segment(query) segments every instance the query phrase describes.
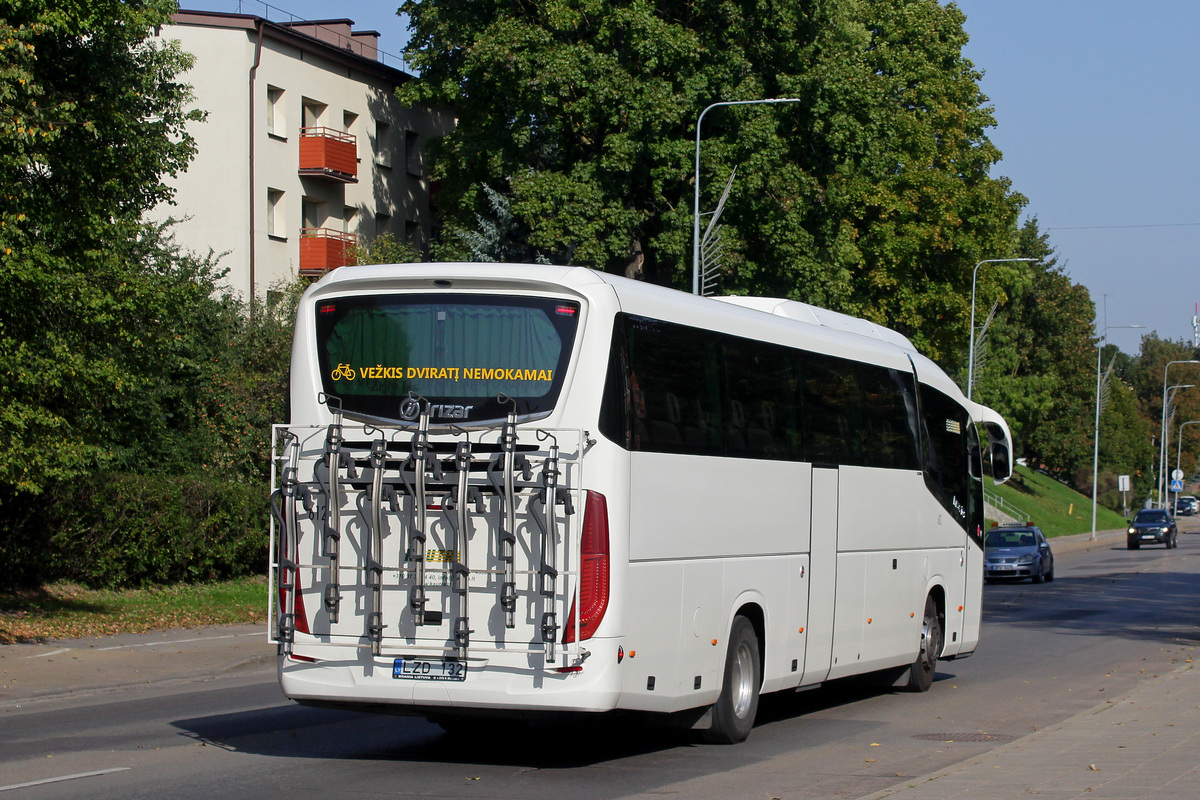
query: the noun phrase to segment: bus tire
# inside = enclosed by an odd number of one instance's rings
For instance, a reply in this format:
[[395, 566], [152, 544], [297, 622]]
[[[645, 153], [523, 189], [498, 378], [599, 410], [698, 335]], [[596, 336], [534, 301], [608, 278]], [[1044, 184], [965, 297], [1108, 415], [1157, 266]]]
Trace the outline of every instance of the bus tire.
[[920, 649], [917, 658], [910, 668], [907, 689], [916, 692], [925, 692], [931, 687], [936, 671], [936, 664], [943, 646], [943, 629], [935, 599], [931, 595], [927, 597], [922, 623]]
[[758, 706], [761, 683], [761, 660], [757, 633], [748, 619], [742, 616], [734, 618], [727, 649], [721, 693], [712, 710], [711, 727], [703, 733], [703, 739], [709, 743], [732, 744], [744, 741], [752, 730]]

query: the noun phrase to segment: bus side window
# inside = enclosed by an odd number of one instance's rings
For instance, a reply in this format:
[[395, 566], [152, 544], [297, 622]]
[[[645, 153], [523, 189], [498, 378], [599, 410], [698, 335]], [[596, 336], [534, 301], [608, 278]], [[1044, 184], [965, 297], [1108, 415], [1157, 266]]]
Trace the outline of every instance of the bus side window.
[[[633, 439], [631, 449], [673, 453], [724, 454], [719, 357], [719, 348], [714, 334], [679, 325], [638, 317], [628, 317], [627, 333], [628, 371], [637, 383], [633, 388]], [[638, 397], [644, 398], [644, 417], [639, 417]]]
[[808, 444], [805, 459], [817, 463], [856, 465], [863, 463], [861, 452], [862, 426], [860, 410], [862, 405], [861, 390], [856, 362], [812, 353], [805, 353], [802, 360], [802, 384], [804, 391], [803, 403], [805, 411], [804, 430]]
[[619, 315], [614, 323], [607, 373], [600, 410], [599, 429], [602, 435], [626, 449], [636, 449], [633, 428], [633, 390], [628, 362], [624, 315]]

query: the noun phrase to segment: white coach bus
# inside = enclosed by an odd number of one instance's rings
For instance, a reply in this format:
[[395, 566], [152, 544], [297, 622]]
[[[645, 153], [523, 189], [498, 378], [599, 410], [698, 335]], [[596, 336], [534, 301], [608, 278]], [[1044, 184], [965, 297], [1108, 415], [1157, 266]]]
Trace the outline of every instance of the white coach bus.
[[984, 460], [997, 481], [1009, 477], [1009, 433], [1000, 415], [966, 400], [946, 374], [895, 331], [795, 302], [752, 298], [702, 298], [582, 268], [487, 264], [410, 264], [338, 268], [308, 290], [299, 307], [291, 366], [290, 423], [276, 426], [270, 639], [278, 645], [281, 689], [299, 703], [424, 715], [448, 728], [487, 716], [623, 710], [655, 712], [705, 731], [710, 742], [740, 742], [751, 731], [760, 693], [791, 690], [846, 676], [875, 672], [922, 692], [932, 683], [937, 660], [966, 657], [976, 649], [980, 627]]

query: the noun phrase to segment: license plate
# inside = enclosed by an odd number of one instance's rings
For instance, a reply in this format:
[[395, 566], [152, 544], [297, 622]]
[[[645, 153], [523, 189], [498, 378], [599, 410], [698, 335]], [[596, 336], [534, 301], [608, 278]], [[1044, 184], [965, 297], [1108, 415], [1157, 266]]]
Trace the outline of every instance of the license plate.
[[1141, 537], [1144, 539], [1155, 539], [1156, 537], [1155, 535], [1151, 534], [1145, 534]]
[[995, 565], [991, 568], [995, 571], [1011, 571], [1016, 568], [1012, 565], [999, 564], [1001, 565]]
[[465, 681], [467, 672], [467, 662], [455, 660], [431, 660], [398, 658], [394, 660], [393, 671], [393, 678], [400, 679], [445, 681]]

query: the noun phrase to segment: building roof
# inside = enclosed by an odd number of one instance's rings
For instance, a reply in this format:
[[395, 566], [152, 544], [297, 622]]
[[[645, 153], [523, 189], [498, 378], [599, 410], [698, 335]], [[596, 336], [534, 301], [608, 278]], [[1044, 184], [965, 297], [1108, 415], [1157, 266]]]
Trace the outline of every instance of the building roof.
[[263, 37], [286, 43], [336, 62], [388, 80], [398, 85], [414, 78], [411, 74], [380, 61], [380, 55], [389, 56], [378, 49], [378, 31], [353, 31], [353, 20], [343, 18], [309, 21], [276, 22], [254, 15], [182, 9], [171, 16], [173, 25], [244, 30], [254, 35], [260, 27]]

